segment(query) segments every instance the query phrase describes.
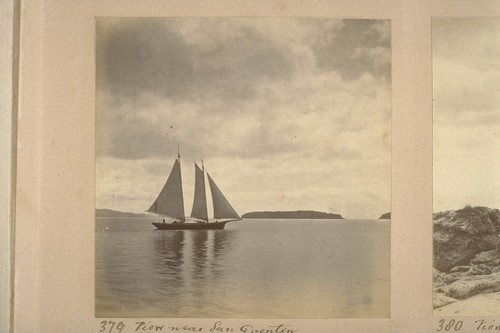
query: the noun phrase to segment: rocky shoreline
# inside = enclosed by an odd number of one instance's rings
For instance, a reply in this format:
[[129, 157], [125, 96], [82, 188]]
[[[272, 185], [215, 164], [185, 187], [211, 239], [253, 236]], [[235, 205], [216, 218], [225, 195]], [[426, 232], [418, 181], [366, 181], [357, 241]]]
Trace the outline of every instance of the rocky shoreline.
[[433, 287], [434, 293], [433, 302], [435, 310], [460, 300], [464, 300], [476, 295], [494, 293], [500, 291], [500, 210], [483, 207], [473, 207], [467, 206], [460, 210], [435, 213], [433, 217], [434, 223], [433, 241], [434, 251]]

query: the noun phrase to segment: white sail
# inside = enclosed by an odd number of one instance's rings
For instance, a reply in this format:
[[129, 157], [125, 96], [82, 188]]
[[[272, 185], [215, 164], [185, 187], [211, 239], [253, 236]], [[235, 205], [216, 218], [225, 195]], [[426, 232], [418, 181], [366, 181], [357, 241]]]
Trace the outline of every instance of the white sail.
[[240, 216], [236, 212], [222, 193], [208, 173], [207, 174], [208, 178], [211, 192], [212, 196], [214, 211], [214, 218], [219, 219], [233, 218], [240, 219]]
[[178, 157], [175, 162], [171, 172], [163, 188], [157, 198], [148, 210], [150, 212], [159, 214], [182, 220], [185, 220], [183, 196], [180, 161], [180, 157]]
[[195, 188], [193, 205], [191, 214], [190, 216], [198, 219], [208, 221], [207, 201], [206, 196], [205, 183], [204, 170], [201, 170], [195, 162]]

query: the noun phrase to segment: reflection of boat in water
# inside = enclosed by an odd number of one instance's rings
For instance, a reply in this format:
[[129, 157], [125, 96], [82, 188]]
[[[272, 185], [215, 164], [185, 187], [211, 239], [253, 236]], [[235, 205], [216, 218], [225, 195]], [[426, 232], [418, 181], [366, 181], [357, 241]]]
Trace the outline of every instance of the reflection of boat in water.
[[157, 198], [148, 210], [148, 212], [155, 213], [171, 219], [168, 223], [163, 218], [163, 222], [154, 222], [153, 224], [157, 229], [164, 230], [200, 230], [223, 229], [228, 222], [242, 220], [236, 212], [215, 183], [207, 172], [213, 204], [214, 219], [211, 222], [208, 217], [207, 204], [207, 200], [205, 190], [205, 172], [203, 164], [201, 169], [195, 162], [195, 191], [192, 211], [190, 215], [191, 219], [186, 219], [184, 212], [184, 207], [180, 161], [180, 155], [179, 153], [167, 181]]
[[168, 298], [169, 302], [165, 303], [165, 312], [171, 315], [182, 316], [182, 311], [187, 310], [177, 307], [185, 301], [188, 294], [197, 299], [196, 307], [213, 303], [214, 293], [222, 293], [227, 281], [227, 263], [234, 247], [238, 242], [239, 233], [234, 230], [200, 230], [196, 231], [180, 230], [167, 232], [152, 232], [153, 240], [150, 255], [153, 273], [144, 278], [149, 286], [160, 294]]

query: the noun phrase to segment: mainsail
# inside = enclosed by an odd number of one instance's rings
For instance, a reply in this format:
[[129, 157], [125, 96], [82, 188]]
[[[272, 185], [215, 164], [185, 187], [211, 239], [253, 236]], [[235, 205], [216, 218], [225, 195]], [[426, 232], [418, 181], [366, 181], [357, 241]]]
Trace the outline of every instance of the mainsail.
[[222, 193], [208, 173], [207, 174], [208, 178], [211, 192], [212, 196], [214, 211], [214, 218], [217, 219], [233, 218], [240, 219], [239, 215], [236, 212]]
[[188, 222], [199, 222], [197, 223], [177, 223], [180, 222], [186, 222], [186, 218], [184, 211], [184, 206], [182, 184], [180, 158], [179, 152], [169, 176], [164, 186], [156, 199], [148, 210], [150, 212], [166, 216], [174, 219], [173, 223], [157, 222], [152, 223], [157, 229], [164, 230], [218, 230], [223, 229], [226, 223], [241, 219], [224, 196], [211, 177], [207, 174], [209, 182], [213, 204], [215, 221], [209, 223], [207, 207], [207, 199], [205, 187], [205, 169], [201, 168], [195, 163], [195, 191], [191, 216], [195, 221], [187, 221]]
[[163, 188], [157, 198], [148, 210], [150, 212], [168, 216], [177, 219], [184, 220], [185, 218], [181, 176], [180, 157], [178, 157], [175, 162], [171, 172]]
[[208, 221], [207, 200], [206, 197], [205, 183], [204, 170], [200, 169], [198, 165], [195, 162], [195, 190], [194, 197], [193, 206], [191, 214], [191, 217], [202, 220], [209, 222]]

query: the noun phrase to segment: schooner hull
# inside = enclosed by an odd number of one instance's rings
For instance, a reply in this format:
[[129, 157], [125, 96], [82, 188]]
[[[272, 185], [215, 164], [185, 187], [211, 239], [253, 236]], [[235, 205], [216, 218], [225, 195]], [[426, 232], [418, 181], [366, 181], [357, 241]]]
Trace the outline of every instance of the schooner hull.
[[154, 222], [152, 223], [157, 229], [162, 230], [219, 230], [224, 229], [225, 225], [232, 221], [225, 221], [223, 222], [199, 223], [168, 223]]

